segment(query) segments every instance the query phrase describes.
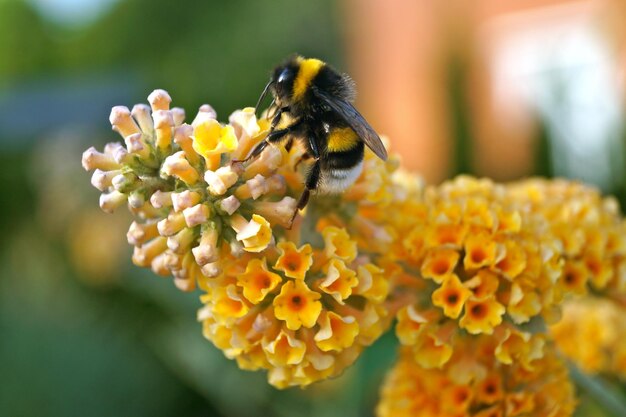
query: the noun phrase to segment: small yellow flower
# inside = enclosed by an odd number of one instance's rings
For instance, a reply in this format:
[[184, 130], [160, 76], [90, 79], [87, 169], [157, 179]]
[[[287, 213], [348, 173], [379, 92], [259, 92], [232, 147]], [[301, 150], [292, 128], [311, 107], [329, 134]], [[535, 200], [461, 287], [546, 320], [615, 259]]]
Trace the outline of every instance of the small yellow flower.
[[353, 294], [357, 294], [363, 296], [368, 299], [377, 302], [382, 302], [386, 299], [389, 292], [389, 282], [384, 273], [383, 269], [379, 268], [373, 264], [367, 264], [364, 266], [359, 266], [357, 270], [358, 284], [353, 290]]
[[245, 251], [252, 252], [260, 252], [267, 248], [272, 238], [272, 231], [269, 223], [266, 219], [259, 215], [253, 214], [252, 219], [247, 223], [244, 218], [238, 215], [231, 216], [231, 225], [237, 233], [236, 237], [237, 241], [242, 241]]
[[310, 290], [303, 281], [298, 280], [294, 281], [288, 281], [282, 286], [280, 294], [275, 298], [273, 302], [275, 314], [278, 319], [285, 321], [288, 329], [293, 330], [298, 330], [302, 326], [309, 328], [314, 326], [320, 314], [322, 306], [319, 300], [321, 297], [319, 293]]
[[443, 341], [436, 335], [432, 333], [424, 334], [420, 344], [413, 349], [415, 361], [421, 366], [428, 369], [435, 368], [440, 368], [448, 362], [452, 356], [453, 352], [453, 348], [450, 344]]
[[324, 292], [330, 295], [340, 304], [344, 304], [344, 300], [352, 294], [352, 290], [358, 283], [355, 272], [347, 267], [343, 261], [339, 259], [332, 259], [323, 269], [327, 276], [319, 281], [319, 289]]
[[267, 269], [265, 258], [261, 259], [252, 259], [248, 264], [245, 272], [237, 277], [237, 285], [243, 288], [243, 296], [252, 303], [257, 304], [263, 300], [267, 294], [273, 291], [282, 280], [279, 275], [271, 272]]
[[489, 375], [483, 379], [478, 383], [477, 390], [477, 400], [483, 403], [489, 404], [493, 404], [503, 399], [503, 387], [501, 378], [499, 374], [495, 373]]
[[474, 277], [463, 284], [472, 291], [472, 299], [477, 300], [483, 300], [494, 295], [499, 287], [500, 279], [498, 275], [486, 269], [481, 269]]
[[304, 342], [296, 338], [291, 331], [281, 330], [277, 337], [271, 340], [264, 339], [262, 346], [264, 351], [266, 352], [268, 361], [274, 366], [280, 367], [283, 366], [298, 364], [303, 360], [306, 350], [306, 346]]
[[216, 120], [212, 118], [206, 118], [194, 127], [194, 133], [192, 137], [193, 141], [193, 149], [205, 159], [208, 168], [214, 170], [219, 166], [220, 154], [234, 151], [237, 147], [238, 141], [233, 128], [231, 125], [223, 126]]
[[483, 232], [481, 233], [471, 233], [468, 237], [465, 243], [465, 250], [466, 254], [464, 260], [464, 267], [467, 269], [476, 269], [496, 263], [497, 251], [498, 249], [497, 244], [489, 234]]
[[445, 248], [436, 248], [429, 250], [422, 264], [421, 272], [423, 277], [432, 279], [437, 283], [441, 284], [447, 276], [453, 272], [456, 266], [460, 256], [456, 250]]
[[442, 396], [442, 404], [445, 409], [452, 414], [463, 413], [467, 410], [472, 402], [473, 393], [471, 388], [466, 385], [451, 385], [443, 390], [441, 394]]
[[460, 314], [466, 301], [473, 293], [463, 285], [460, 280], [455, 274], [451, 274], [446, 278], [441, 286], [432, 295], [432, 300], [434, 305], [443, 308], [444, 314], [448, 317], [456, 319]]
[[342, 229], [332, 226], [324, 228], [322, 232], [325, 244], [325, 252], [326, 256], [339, 258], [348, 263], [352, 261], [356, 258], [357, 250], [356, 242], [352, 241], [345, 229]]
[[585, 266], [582, 262], [574, 261], [570, 261], [565, 264], [562, 276], [560, 280], [560, 284], [565, 290], [579, 295], [583, 295], [587, 293], [588, 272]]
[[461, 327], [465, 329], [472, 334], [478, 334], [482, 333], [491, 334], [495, 326], [502, 322], [502, 317], [506, 308], [496, 301], [495, 297], [490, 297], [483, 300], [468, 300], [465, 305], [465, 313], [459, 323]]
[[330, 350], [340, 351], [352, 345], [355, 338], [359, 332], [359, 325], [352, 316], [342, 317], [334, 312], [326, 311], [321, 314], [318, 321], [320, 325], [320, 329], [314, 339], [318, 347], [323, 351], [332, 351]]
[[277, 245], [280, 255], [273, 268], [284, 272], [287, 277], [304, 280], [306, 274], [313, 262], [313, 252], [310, 244], [305, 244], [298, 249], [293, 242], [281, 242]]

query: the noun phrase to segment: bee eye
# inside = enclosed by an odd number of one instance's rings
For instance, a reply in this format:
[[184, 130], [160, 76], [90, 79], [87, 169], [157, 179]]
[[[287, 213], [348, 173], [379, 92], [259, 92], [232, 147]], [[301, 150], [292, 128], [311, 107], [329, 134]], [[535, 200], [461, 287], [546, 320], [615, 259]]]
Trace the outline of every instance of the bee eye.
[[283, 83], [288, 80], [291, 76], [291, 70], [290, 72], [289, 68], [285, 68], [280, 74], [277, 80], [278, 83]]

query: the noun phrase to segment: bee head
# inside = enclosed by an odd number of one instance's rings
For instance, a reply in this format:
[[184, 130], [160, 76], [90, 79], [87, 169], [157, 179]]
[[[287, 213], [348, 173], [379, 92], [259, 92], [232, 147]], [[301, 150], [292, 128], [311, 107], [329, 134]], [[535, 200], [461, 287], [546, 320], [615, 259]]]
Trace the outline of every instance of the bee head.
[[298, 59], [293, 59], [281, 65], [274, 69], [270, 83], [270, 90], [276, 102], [279, 106], [288, 105], [291, 99], [293, 90], [294, 82], [299, 70], [300, 60]]

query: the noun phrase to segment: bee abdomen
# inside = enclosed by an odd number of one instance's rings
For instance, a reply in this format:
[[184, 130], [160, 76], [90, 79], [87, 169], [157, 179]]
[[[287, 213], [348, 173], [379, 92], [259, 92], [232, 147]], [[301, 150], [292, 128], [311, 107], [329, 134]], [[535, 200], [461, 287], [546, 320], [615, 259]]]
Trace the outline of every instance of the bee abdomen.
[[362, 172], [363, 165], [363, 161], [361, 158], [356, 164], [349, 168], [322, 170], [322, 175], [318, 190], [323, 193], [340, 193], [353, 184]]

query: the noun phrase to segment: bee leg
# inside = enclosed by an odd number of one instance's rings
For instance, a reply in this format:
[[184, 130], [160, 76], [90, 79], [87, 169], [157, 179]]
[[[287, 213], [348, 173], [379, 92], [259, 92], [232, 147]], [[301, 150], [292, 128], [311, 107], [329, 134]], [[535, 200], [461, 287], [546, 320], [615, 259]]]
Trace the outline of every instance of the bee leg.
[[290, 107], [286, 106], [285, 107], [279, 108], [276, 111], [274, 115], [272, 115], [272, 120], [270, 130], [272, 130], [273, 131], [280, 121], [283, 112], [288, 112]]
[[306, 207], [307, 203], [308, 203], [311, 191], [316, 189], [318, 185], [320, 178], [321, 172], [321, 168], [319, 160], [315, 162], [315, 163], [309, 172], [307, 176], [305, 184], [305, 188], [298, 201], [297, 206], [293, 214], [290, 224], [289, 228], [290, 230], [294, 220], [299, 211]]
[[294, 166], [294, 170], [296, 170], [299, 164], [311, 158], [311, 157], [308, 153], [304, 153], [297, 161]]
[[255, 146], [251, 153], [245, 159], [241, 160], [232, 160], [230, 164], [239, 163], [244, 163], [248, 161], [257, 157], [264, 150], [268, 143], [272, 143], [280, 141], [282, 138], [292, 130], [292, 127], [283, 129], [271, 131], [264, 140]]

